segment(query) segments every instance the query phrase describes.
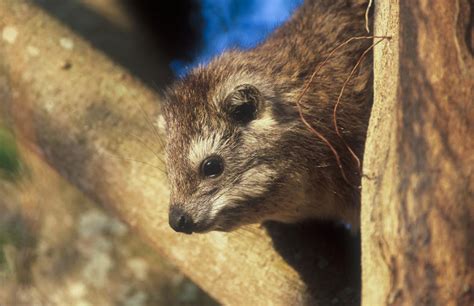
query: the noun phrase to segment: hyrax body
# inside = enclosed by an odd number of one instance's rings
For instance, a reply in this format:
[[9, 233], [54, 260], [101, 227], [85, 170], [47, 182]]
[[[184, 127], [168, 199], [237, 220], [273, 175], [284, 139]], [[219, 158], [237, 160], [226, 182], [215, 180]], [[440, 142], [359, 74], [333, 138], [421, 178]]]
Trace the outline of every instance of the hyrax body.
[[344, 141], [338, 136], [333, 125], [333, 110], [343, 84], [362, 54], [372, 43], [368, 40], [355, 40], [338, 49], [322, 67], [301, 100], [301, 108], [305, 119], [334, 146], [340, 157], [346, 180], [329, 146], [306, 127], [299, 116], [297, 101], [306, 83], [315, 69], [333, 49], [352, 37], [365, 35], [365, 1], [335, 0], [307, 0], [287, 23], [275, 31], [264, 43], [249, 51], [227, 51], [203, 67], [196, 68], [170, 88], [162, 110], [166, 125], [167, 141], [167, 166], [171, 190], [171, 196], [169, 220], [171, 227], [178, 231], [187, 233], [217, 230], [229, 231], [245, 224], [274, 220], [289, 223], [309, 219], [327, 219], [338, 220], [358, 226], [360, 198], [358, 186], [360, 177], [357, 165], [349, 153], [347, 146], [362, 156], [371, 103], [371, 57], [365, 59], [346, 87], [337, 112], [337, 122]]

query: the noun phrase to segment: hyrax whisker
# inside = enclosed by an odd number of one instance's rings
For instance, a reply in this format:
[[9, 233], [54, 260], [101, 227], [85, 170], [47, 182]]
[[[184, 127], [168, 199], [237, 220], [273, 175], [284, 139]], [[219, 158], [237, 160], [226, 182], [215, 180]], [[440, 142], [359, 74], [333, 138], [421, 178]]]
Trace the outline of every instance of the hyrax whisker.
[[163, 140], [162, 140], [159, 132], [156, 127], [153, 123], [145, 110], [139, 101], [135, 101], [136, 104], [139, 108], [143, 116], [146, 123], [150, 128], [150, 130], [154, 136], [156, 141], [159, 143], [162, 148], [165, 146]]
[[[339, 153], [335, 149], [331, 142], [312, 126], [308, 123], [304, 117], [303, 113], [301, 109], [301, 100], [304, 96], [310, 87], [315, 77], [334, 54], [348, 44], [354, 41], [361, 40], [365, 40], [377, 38], [383, 38], [378, 36], [360, 36], [356, 37], [352, 37], [340, 44], [335, 47], [315, 69], [296, 101], [300, 114], [301, 119], [311, 132], [314, 134], [328, 146], [334, 155], [342, 176], [346, 182], [350, 185], [355, 186], [348, 179], [341, 163]], [[360, 160], [351, 148], [345, 143], [344, 143], [346, 147], [355, 159], [357, 163], [360, 169]], [[334, 109], [337, 109], [340, 100], [339, 97]], [[339, 136], [339, 130], [336, 127], [336, 131]], [[351, 75], [346, 79], [349, 80]], [[372, 50], [369, 47], [368, 50]], [[345, 85], [342, 86], [345, 88]], [[342, 137], [340, 137], [343, 141]]]
[[142, 139], [139, 137], [131, 133], [127, 132], [125, 132], [125, 133], [139, 142], [146, 148], [153, 153], [160, 163], [164, 164], [164, 160], [159, 155], [151, 146]]
[[366, 7], [365, 16], [365, 28], [367, 33], [370, 33], [369, 20], [369, 13], [373, 3], [373, 0], [368, 0], [367, 9]]
[[147, 162], [130, 158], [123, 157], [111, 152], [105, 151], [103, 151], [102, 154], [108, 155], [111, 157], [119, 159], [124, 161], [137, 163], [145, 165], [153, 168], [156, 169], [164, 174], [167, 174], [163, 169], [158, 166], [155, 165]]
[[351, 71], [349, 75], [346, 79], [341, 89], [333, 110], [333, 122], [334, 128], [338, 136], [344, 144], [357, 164], [357, 169], [360, 173], [361, 169], [361, 163], [360, 159], [356, 154], [352, 148], [348, 145], [340, 133], [337, 123], [337, 110], [339, 105], [341, 101], [342, 96], [346, 87], [348, 83], [351, 79], [355, 72], [362, 62], [368, 53], [378, 44], [388, 37], [379, 37], [379, 40], [375, 42], [365, 50], [356, 63]]

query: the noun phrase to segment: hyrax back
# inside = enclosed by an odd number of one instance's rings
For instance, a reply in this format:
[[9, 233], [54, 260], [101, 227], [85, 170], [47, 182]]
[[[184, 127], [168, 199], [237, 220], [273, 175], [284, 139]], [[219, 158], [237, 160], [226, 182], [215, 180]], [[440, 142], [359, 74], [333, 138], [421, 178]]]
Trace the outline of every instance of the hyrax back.
[[[205, 67], [198, 67], [173, 85], [163, 106], [167, 137], [167, 165], [171, 189], [170, 224], [175, 230], [187, 233], [220, 230], [228, 231], [242, 225], [270, 220], [293, 222], [311, 218], [340, 220], [358, 226], [359, 212], [359, 171], [347, 149], [348, 145], [361, 158], [371, 103], [371, 58], [365, 59], [346, 87], [338, 109], [337, 122], [344, 141], [337, 135], [332, 122], [334, 107], [343, 84], [362, 54], [371, 45], [369, 40], [355, 40], [338, 49], [322, 67], [301, 100], [301, 109], [306, 120], [334, 146], [341, 159], [340, 165], [336, 162], [335, 156], [326, 143], [309, 131], [300, 118], [297, 100], [311, 75], [333, 49], [352, 37], [364, 35], [366, 4], [345, 0], [316, 0], [305, 2], [288, 22], [273, 33], [269, 39], [255, 49], [247, 51], [234, 50], [222, 54]], [[345, 180], [339, 165], [347, 176]]]

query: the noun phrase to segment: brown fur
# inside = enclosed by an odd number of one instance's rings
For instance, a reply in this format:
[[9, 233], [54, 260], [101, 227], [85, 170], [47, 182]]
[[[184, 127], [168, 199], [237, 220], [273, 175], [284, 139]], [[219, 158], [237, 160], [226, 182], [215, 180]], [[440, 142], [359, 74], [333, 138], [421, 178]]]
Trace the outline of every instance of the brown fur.
[[[351, 37], [364, 35], [366, 4], [357, 4], [347, 0], [305, 1], [290, 20], [261, 45], [249, 51], [234, 50], [224, 53], [205, 67], [197, 68], [171, 88], [163, 108], [167, 135], [167, 164], [171, 189], [171, 207], [178, 206], [192, 217], [196, 225], [195, 232], [204, 232], [210, 230], [231, 230], [241, 225], [269, 220], [292, 222], [313, 218], [341, 220], [358, 226], [360, 196], [358, 187], [360, 179], [355, 163], [335, 131], [332, 122], [332, 112], [341, 87], [362, 53], [371, 44], [368, 40], [354, 41], [335, 53], [317, 75], [301, 101], [305, 118], [328, 139], [340, 154], [344, 170], [352, 184], [345, 181], [330, 149], [304, 126], [298, 114], [296, 100], [316, 66], [336, 47]], [[371, 58], [367, 57], [349, 83], [338, 109], [338, 124], [346, 143], [361, 157], [371, 105]], [[240, 126], [229, 120], [225, 107], [226, 98], [238, 85], [251, 84], [260, 91], [262, 106], [256, 119], [246, 126]], [[212, 179], [201, 178], [195, 160], [207, 154], [218, 154], [224, 159], [225, 171], [220, 177]], [[205, 152], [210, 147], [216, 152]]]

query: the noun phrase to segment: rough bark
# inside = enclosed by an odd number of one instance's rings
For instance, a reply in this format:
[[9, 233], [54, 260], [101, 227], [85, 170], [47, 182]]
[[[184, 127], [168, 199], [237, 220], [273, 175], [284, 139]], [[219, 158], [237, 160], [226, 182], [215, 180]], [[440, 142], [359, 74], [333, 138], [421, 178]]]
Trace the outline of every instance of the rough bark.
[[364, 160], [364, 171], [362, 205], [362, 305], [474, 305], [474, 140], [473, 109], [474, 68], [472, 39], [473, 33], [473, 1], [428, 1], [388, 0], [377, 2], [375, 13], [375, 35], [392, 35], [391, 40], [375, 48], [375, 99]]
[[231, 233], [215, 233], [187, 236], [171, 232], [167, 220], [168, 192], [165, 175], [153, 166], [125, 160], [131, 158], [164, 168], [158, 158], [162, 155], [160, 143], [141, 109], [154, 119], [158, 113], [158, 97], [123, 70], [112, 63], [104, 56], [29, 2], [21, 0], [1, 0], [0, 5], [0, 95], [2, 106], [8, 105], [14, 115], [19, 139], [86, 194], [113, 210], [154, 247], [168, 258], [203, 288], [223, 303], [234, 305], [291, 305], [309, 303], [313, 305], [353, 305], [358, 303], [359, 285], [358, 250], [352, 246], [354, 240], [345, 231], [314, 225], [292, 226], [268, 225], [266, 231], [258, 227], [252, 227]]

